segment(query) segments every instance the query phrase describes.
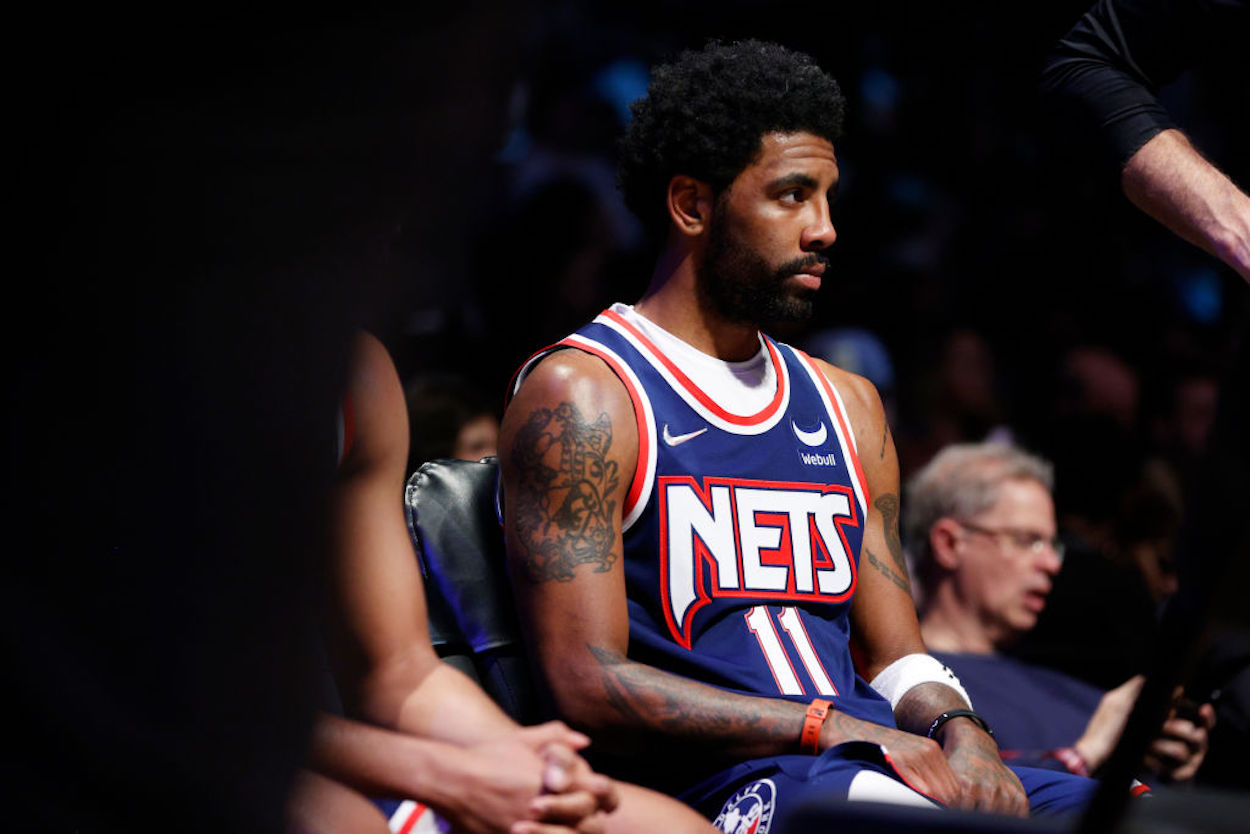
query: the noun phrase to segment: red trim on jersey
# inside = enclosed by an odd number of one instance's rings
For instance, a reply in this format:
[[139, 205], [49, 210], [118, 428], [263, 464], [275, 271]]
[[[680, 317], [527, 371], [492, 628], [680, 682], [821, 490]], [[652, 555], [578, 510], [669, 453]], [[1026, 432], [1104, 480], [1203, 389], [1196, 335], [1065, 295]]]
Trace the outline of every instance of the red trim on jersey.
[[835, 416], [842, 430], [842, 435], [846, 442], [847, 452], [850, 456], [854, 471], [862, 490], [866, 507], [870, 505], [870, 494], [849, 425], [849, 420], [843, 412], [830, 380], [816, 364], [809, 355], [798, 349], [794, 349], [796, 354], [810, 366], [819, 382], [825, 390]]
[[509, 381], [505, 398], [505, 408], [514, 395], [521, 375], [541, 356], [552, 351], [559, 346], [559, 342], [547, 346], [535, 352], [522, 363], [518, 366], [517, 370], [513, 373]]
[[773, 400], [755, 415], [735, 415], [725, 410], [700, 388], [642, 332], [618, 313], [609, 309], [600, 314], [624, 329], [644, 346], [701, 405], [720, 419], [737, 426], [752, 426], [765, 422], [775, 414], [785, 400], [785, 375], [781, 359], [771, 340], [765, 338], [764, 342], [774, 369], [777, 385]]
[[565, 339], [558, 345], [574, 348], [598, 357], [608, 365], [624, 386], [631, 400], [635, 416], [638, 439], [638, 452], [634, 467], [634, 472], [622, 511], [622, 518], [630, 516], [640, 496], [647, 477], [648, 463], [650, 459], [650, 436], [646, 422], [642, 395], [636, 389], [621, 363], [605, 350], [591, 344]]
[[1130, 795], [1136, 797], [1151, 792], [1151, 788], [1147, 785], [1142, 783], [1138, 783], [1130, 787]]
[[[843, 525], [859, 526], [858, 506], [852, 490], [844, 485], [804, 482], [770, 481], [712, 476], [703, 478], [701, 483], [692, 475], [658, 477], [654, 487], [658, 504], [659, 544], [659, 569], [662, 607], [669, 633], [674, 641], [688, 650], [692, 648], [691, 626], [695, 613], [715, 598], [838, 604], [852, 597], [857, 586], [857, 567], [843, 531]], [[692, 547], [694, 600], [685, 611], [680, 624], [676, 620], [669, 592], [669, 537], [667, 487], [672, 484], [688, 485], [707, 510], [712, 513], [711, 487], [730, 486], [730, 514], [733, 527], [737, 576], [740, 585], [745, 581], [735, 487], [762, 488], [825, 494], [837, 492], [846, 496], [850, 516], [833, 518], [850, 577], [846, 591], [835, 594], [822, 593], [816, 568], [816, 551], [822, 548], [831, 565], [835, 565], [823, 536], [813, 536], [811, 552], [813, 560], [813, 591], [807, 592], [796, 591], [794, 568], [790, 564], [786, 590], [774, 591], [739, 588], [722, 589], [716, 579], [709, 594], [704, 572], [705, 564], [715, 573], [719, 564], [701, 538], [694, 535]]]
[[429, 809], [427, 806], [417, 803], [412, 814], [410, 814], [401, 827], [395, 834], [409, 834], [419, 820]]
[[535, 352], [514, 373], [509, 383], [506, 401], [510, 401], [516, 390], [521, 374], [542, 356], [562, 347], [572, 348], [598, 357], [608, 365], [624, 386], [631, 400], [636, 420], [639, 448], [633, 476], [621, 516], [626, 519], [633, 510], [645, 484], [650, 453], [650, 437], [645, 419], [645, 409], [640, 395], [622, 366], [609, 354], [595, 346], [567, 337], [561, 341]]

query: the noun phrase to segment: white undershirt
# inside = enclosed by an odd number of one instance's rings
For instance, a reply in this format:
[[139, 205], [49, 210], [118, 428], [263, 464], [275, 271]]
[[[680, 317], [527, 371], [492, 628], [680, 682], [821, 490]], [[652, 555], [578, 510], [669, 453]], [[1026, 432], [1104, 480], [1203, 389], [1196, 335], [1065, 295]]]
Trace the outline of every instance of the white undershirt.
[[769, 358], [761, 335], [759, 351], [752, 358], [737, 362], [724, 361], [700, 351], [635, 311], [632, 305], [618, 303], [611, 306], [613, 310], [639, 329], [684, 373], [716, 402], [731, 413], [741, 416], [748, 416], [759, 412], [771, 402], [776, 390], [776, 372]]

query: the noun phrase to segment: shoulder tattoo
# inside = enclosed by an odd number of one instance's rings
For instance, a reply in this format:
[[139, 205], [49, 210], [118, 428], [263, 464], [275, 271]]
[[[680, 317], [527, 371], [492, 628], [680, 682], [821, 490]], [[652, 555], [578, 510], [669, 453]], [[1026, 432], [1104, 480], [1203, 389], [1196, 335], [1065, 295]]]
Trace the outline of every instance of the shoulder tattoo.
[[613, 523], [619, 477], [617, 464], [606, 458], [612, 442], [612, 423], [605, 412], [592, 421], [587, 420], [572, 402], [563, 402], [554, 409], [537, 408], [517, 433], [510, 459], [516, 471], [520, 489], [508, 499], [514, 502], [515, 531], [518, 536], [528, 577], [534, 583], [572, 580], [577, 565], [592, 564], [598, 572], [608, 571], [616, 560]]

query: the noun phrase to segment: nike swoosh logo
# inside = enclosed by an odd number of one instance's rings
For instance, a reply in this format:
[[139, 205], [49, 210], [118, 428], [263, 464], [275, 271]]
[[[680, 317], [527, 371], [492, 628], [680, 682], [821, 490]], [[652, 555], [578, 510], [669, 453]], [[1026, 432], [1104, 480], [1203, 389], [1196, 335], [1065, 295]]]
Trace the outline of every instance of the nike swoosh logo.
[[806, 445], [813, 447], [817, 447], [824, 444], [828, 435], [827, 426], [821, 421], [817, 430], [809, 432], [799, 428], [796, 423], [792, 420], [792, 428], [797, 438]]
[[700, 429], [687, 433], [675, 436], [671, 434], [667, 422], [663, 427], [662, 432], [662, 436], [665, 443], [670, 446], [677, 446], [690, 440], [702, 434], [708, 430], [706, 426]]

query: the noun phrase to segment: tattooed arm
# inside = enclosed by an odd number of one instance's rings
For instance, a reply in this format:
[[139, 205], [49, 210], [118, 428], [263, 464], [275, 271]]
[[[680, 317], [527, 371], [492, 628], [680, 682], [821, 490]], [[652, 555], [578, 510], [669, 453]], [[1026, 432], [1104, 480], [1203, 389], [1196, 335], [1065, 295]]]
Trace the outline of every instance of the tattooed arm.
[[[899, 533], [899, 474], [896, 453], [879, 395], [869, 381], [821, 362], [826, 375], [842, 390], [858, 445], [870, 501], [862, 547], [857, 587], [851, 613], [857, 671], [868, 681], [894, 661], [909, 654], [926, 652], [919, 627]], [[957, 806], [1027, 816], [1027, 801], [1018, 779], [1003, 765], [993, 739], [968, 720], [952, 720], [943, 725], [936, 736], [958, 782]], [[894, 709], [899, 728], [923, 736], [935, 718], [945, 711], [969, 706], [957, 691], [940, 683], [927, 683], [911, 688]]]

